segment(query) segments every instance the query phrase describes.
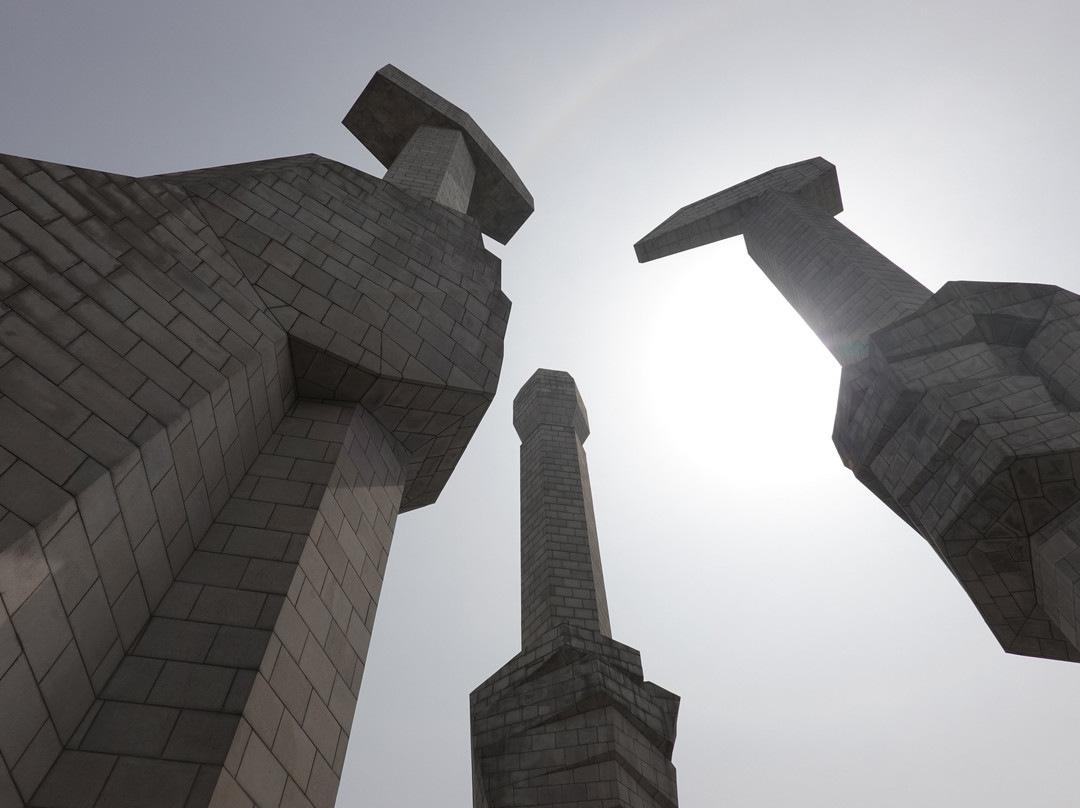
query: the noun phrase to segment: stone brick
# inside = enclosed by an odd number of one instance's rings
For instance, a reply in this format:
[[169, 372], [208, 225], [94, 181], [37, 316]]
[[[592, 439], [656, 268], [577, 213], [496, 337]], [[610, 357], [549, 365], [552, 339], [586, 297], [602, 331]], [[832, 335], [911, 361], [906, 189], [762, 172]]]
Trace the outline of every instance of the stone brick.
[[31, 670], [24, 657], [20, 657], [0, 679], [0, 704], [5, 719], [0, 724], [0, 753], [5, 761], [17, 762], [48, 719], [46, 707], [39, 694]]
[[41, 682], [41, 692], [60, 741], [66, 743], [73, 734], [94, 700], [94, 692], [87, 672], [84, 666], [76, 644], [71, 642]]
[[160, 757], [180, 714], [178, 709], [122, 702], [104, 701], [80, 746], [83, 750], [148, 758]]
[[19, 609], [15, 611], [11, 618], [29, 663], [37, 679], [42, 679], [72, 638], [71, 630], [55, 586], [51, 580], [47, 580], [38, 587]]
[[237, 775], [237, 782], [255, 801], [259, 806], [279, 806], [287, 777], [286, 771], [262, 741], [256, 736], [251, 736]]
[[117, 760], [116, 756], [67, 750], [61, 754], [34, 796], [34, 804], [43, 808], [93, 808]]
[[164, 756], [169, 759], [211, 764], [219, 764], [225, 758], [241, 716], [222, 713], [197, 710], [183, 710], [166, 745]]
[[194, 764], [171, 761], [161, 761], [138, 757], [121, 757], [117, 762], [98, 801], [94, 804], [94, 808], [130, 808], [137, 805], [152, 805], [156, 808], [185, 808], [186, 800], [198, 774], [198, 767]]

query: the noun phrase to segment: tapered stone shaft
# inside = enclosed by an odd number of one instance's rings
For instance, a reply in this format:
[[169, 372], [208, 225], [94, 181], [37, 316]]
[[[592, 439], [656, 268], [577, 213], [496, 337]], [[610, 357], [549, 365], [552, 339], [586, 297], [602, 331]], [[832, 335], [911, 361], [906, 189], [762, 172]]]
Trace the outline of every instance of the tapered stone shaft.
[[540, 369], [529, 380], [514, 400], [514, 424], [521, 440], [521, 506], [522, 648], [527, 648], [540, 636], [562, 622], [611, 636], [610, 626], [584, 444], [589, 432], [586, 410], [571, 376], [565, 372]]
[[759, 199], [744, 219], [744, 238], [751, 257], [822, 341], [841, 365], [847, 365], [866, 357], [870, 335], [891, 322], [918, 309], [930, 296], [930, 291], [818, 206], [792, 193], [768, 192]]

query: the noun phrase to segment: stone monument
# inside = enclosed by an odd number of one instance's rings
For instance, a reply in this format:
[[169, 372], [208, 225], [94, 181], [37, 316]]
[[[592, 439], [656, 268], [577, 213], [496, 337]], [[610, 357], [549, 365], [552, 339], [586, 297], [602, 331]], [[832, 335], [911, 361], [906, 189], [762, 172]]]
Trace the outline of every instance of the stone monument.
[[389, 170], [383, 180], [313, 154], [141, 179], [9, 156], [0, 159], [0, 806], [97, 808], [329, 808], [333, 806], [397, 514], [435, 501], [496, 391], [510, 304], [500, 288], [500, 261], [484, 248], [481, 232], [505, 244], [532, 212], [532, 198], [506, 159], [468, 115], [390, 65], [377, 72], [343, 121]]
[[842, 459], [860, 481], [923, 536], [961, 584], [1004, 649], [1015, 654], [1080, 661], [1078, 626], [1080, 599], [1080, 296], [1058, 287], [1032, 283], [949, 282], [934, 294], [833, 218], [842, 208], [835, 167], [818, 158], [780, 167], [681, 209], [634, 246], [641, 262], [741, 234], [750, 255], [841, 364], [842, 374], [833, 439]]
[[586, 411], [572, 376], [564, 372], [540, 369], [527, 382], [514, 400], [514, 425], [521, 440], [521, 652], [471, 694], [472, 750], [475, 808], [525, 806], [571, 808], [677, 808], [676, 776], [672, 761], [679, 697], [643, 679], [639, 652], [612, 640], [584, 444], [590, 432]]

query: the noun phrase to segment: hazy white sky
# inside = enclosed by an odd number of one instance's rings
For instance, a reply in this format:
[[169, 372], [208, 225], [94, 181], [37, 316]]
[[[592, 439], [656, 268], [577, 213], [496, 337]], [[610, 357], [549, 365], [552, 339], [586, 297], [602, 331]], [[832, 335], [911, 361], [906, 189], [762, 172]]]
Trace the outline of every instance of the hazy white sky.
[[283, 2], [279, 0], [0, 0], [0, 151], [138, 175], [316, 151], [381, 176], [382, 169], [338, 122], [376, 69], [390, 61], [470, 113], [512, 162], [536, 198], [537, 212], [508, 246], [494, 245], [513, 306], [500, 394], [438, 504], [400, 518], [338, 805], [383, 808], [470, 805], [468, 693], [519, 650], [517, 439], [509, 417], [512, 396], [537, 366], [568, 370], [577, 379], [593, 424], [588, 449], [614, 637], [641, 650], [647, 677], [683, 697], [676, 757], [682, 806], [843, 808], [1073, 806], [1080, 720], [1080, 666], [1005, 655], [932, 550], [843, 470], [830, 441], [839, 368], [733, 240], [638, 266], [631, 245], [678, 207], [778, 165], [820, 155], [837, 164], [846, 210], [839, 218], [933, 290], [949, 279], [1041, 281], [1080, 290], [1072, 233], [1080, 209], [1078, 4], [1071, 2], [950, 1], [568, 2]]

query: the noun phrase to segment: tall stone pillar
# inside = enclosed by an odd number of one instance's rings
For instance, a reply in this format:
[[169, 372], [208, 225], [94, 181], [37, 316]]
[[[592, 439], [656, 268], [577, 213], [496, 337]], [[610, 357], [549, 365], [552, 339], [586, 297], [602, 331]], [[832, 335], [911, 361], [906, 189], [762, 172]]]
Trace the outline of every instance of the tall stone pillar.
[[375, 73], [344, 122], [391, 171], [384, 180], [313, 154], [141, 179], [0, 155], [0, 806], [51, 808], [330, 808], [335, 800], [397, 515], [437, 499], [496, 391], [510, 303], [500, 289], [501, 262], [484, 248], [482, 233], [505, 243], [532, 212], [532, 198], [510, 165], [467, 114], [390, 65]]
[[514, 424], [521, 439], [522, 651], [470, 695], [475, 808], [508, 808], [512, 806], [565, 806], [569, 808], [613, 808], [617, 806], [677, 806], [675, 770], [671, 762], [679, 697], [643, 679], [639, 652], [611, 639], [586, 459], [582, 445], [589, 432], [587, 413], [572, 377], [566, 372], [538, 369], [514, 400]]
[[843, 461], [866, 486], [927, 540], [969, 595], [1000, 643], [1010, 653], [1080, 661], [1080, 296], [1054, 286], [1026, 283], [950, 282], [932, 294], [831, 217], [842, 210], [834, 166], [819, 158], [773, 170], [681, 209], [634, 246], [641, 262], [735, 235], [744, 235], [749, 253], [843, 366], [833, 438]]
[[531, 646], [539, 636], [562, 623], [611, 636], [584, 444], [589, 432], [586, 410], [569, 374], [538, 370], [517, 395], [514, 405], [514, 424], [521, 441], [521, 532], [522, 648]]

